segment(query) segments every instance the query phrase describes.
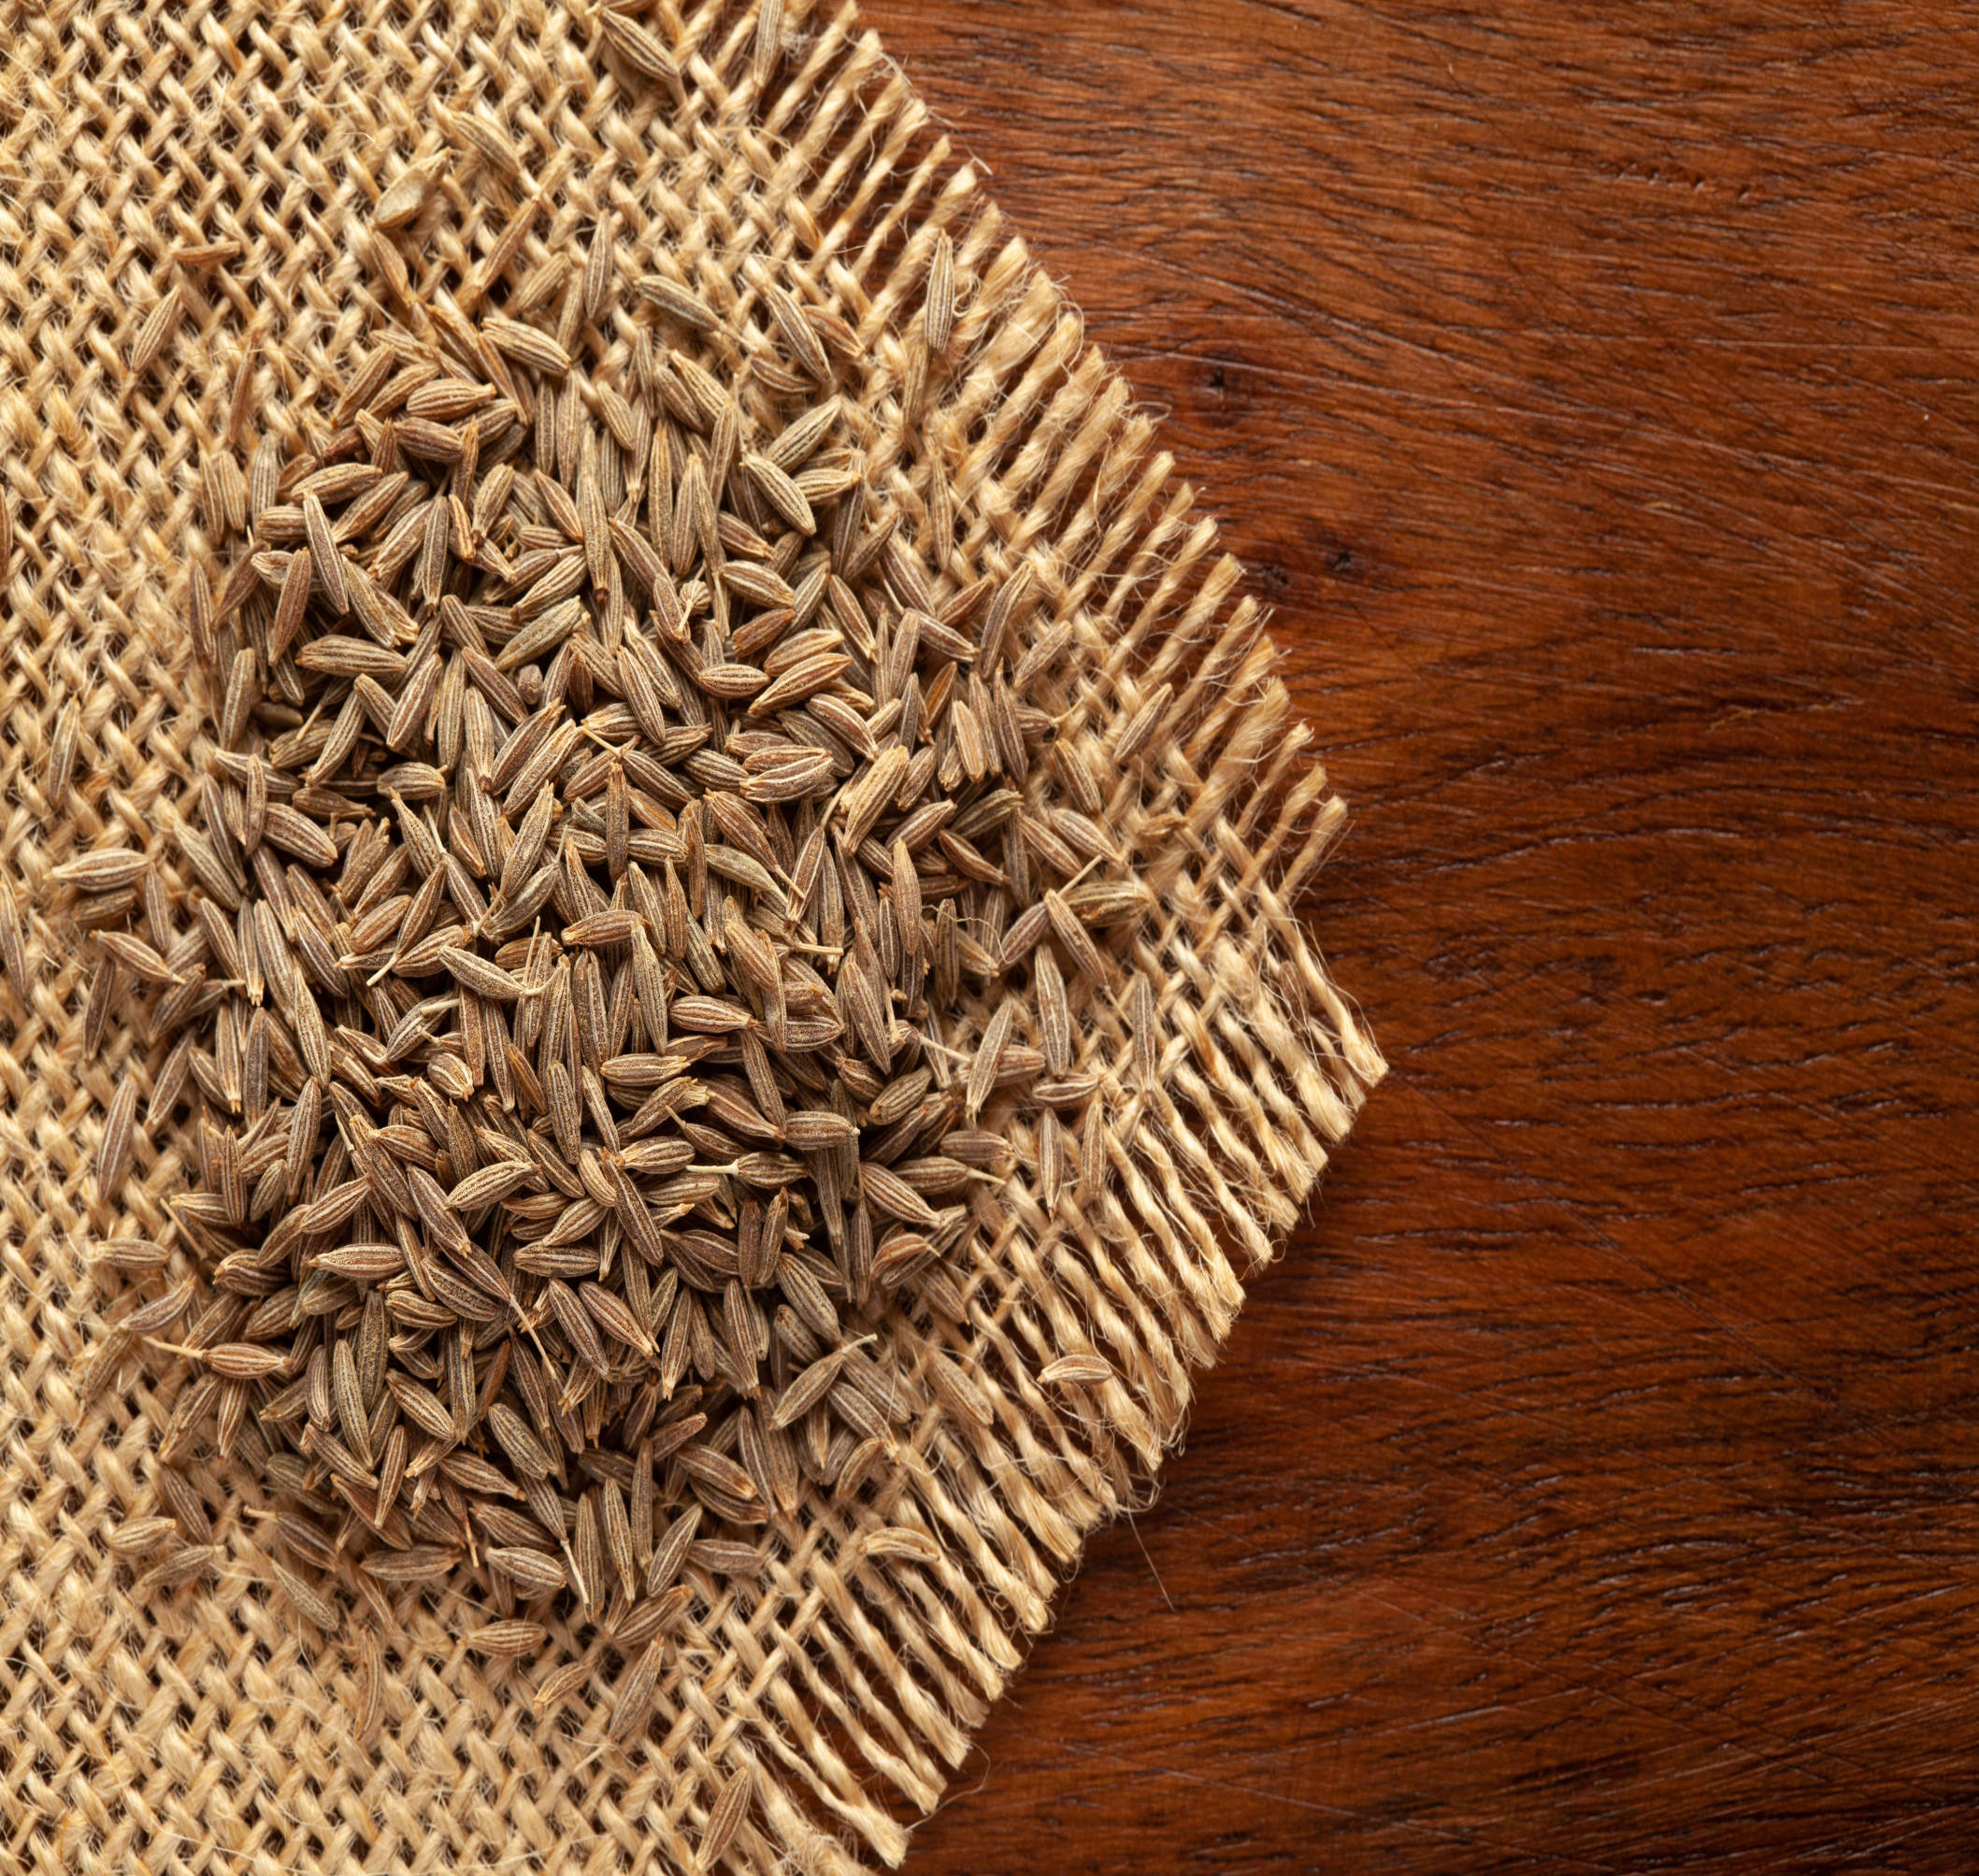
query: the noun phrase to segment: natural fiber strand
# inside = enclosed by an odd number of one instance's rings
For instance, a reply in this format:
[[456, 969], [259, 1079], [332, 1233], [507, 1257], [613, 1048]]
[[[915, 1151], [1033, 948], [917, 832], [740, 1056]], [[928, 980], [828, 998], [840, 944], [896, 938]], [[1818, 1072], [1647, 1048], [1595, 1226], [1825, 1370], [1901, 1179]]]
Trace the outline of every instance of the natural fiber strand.
[[[0, 1403], [0, 1843], [24, 1868], [109, 1871], [177, 1858], [234, 1868], [835, 1869], [905, 1853], [904, 1820], [932, 1806], [1096, 1526], [1140, 1499], [1242, 1298], [1238, 1268], [1270, 1256], [1383, 1064], [1312, 951], [1295, 909], [1343, 816], [1290, 709], [1260, 617], [1141, 414], [850, 9], [625, 7], [337, 0], [0, 4], [0, 491], [7, 720], [0, 881], [4, 1403]], [[167, 1201], [197, 1175], [191, 1135], [143, 1122], [161, 1055], [117, 999], [89, 999], [94, 962], [56, 870], [106, 848], [142, 852], [175, 897], [194, 884], [168, 837], [197, 782], [218, 702], [194, 671], [188, 625], [207, 457], [333, 401], [374, 321], [365, 243], [383, 224], [477, 317], [558, 255], [579, 279], [606, 214], [635, 274], [660, 253], [729, 319], [760, 321], [767, 278], [844, 319], [869, 363], [846, 409], [871, 488], [925, 553], [953, 525], [952, 580], [1032, 572], [1033, 698], [1111, 781], [1093, 811], [1157, 904], [1078, 1015], [1100, 1089], [1094, 1124], [1061, 1141], [1017, 1124], [1018, 1165], [962, 1270], [933, 1267], [900, 1295], [872, 1357], [899, 1379], [911, 1411], [856, 1501], [807, 1500], [801, 1534], [747, 1590], [713, 1583], [657, 1667], [650, 1730], [622, 1748], [607, 1733], [623, 1666], [600, 1637], [565, 1620], [524, 1659], [484, 1658], [460, 1639], [488, 1612], [409, 1595], [323, 1633], [281, 1583], [252, 1482], [206, 1462], [192, 1469], [211, 1546], [159, 1577], [110, 1539], [165, 1514], [155, 1452], [183, 1377], [122, 1347], [112, 1330], [154, 1287], [90, 1263], [95, 1243], [171, 1238]], [[1040, 1202], [1046, 1153], [1074, 1168], [1056, 1208]], [[945, 373], [918, 362], [928, 326], [949, 327]], [[591, 381], [623, 368], [625, 328], [613, 327]], [[96, 1174], [128, 1165], [113, 1202]]]

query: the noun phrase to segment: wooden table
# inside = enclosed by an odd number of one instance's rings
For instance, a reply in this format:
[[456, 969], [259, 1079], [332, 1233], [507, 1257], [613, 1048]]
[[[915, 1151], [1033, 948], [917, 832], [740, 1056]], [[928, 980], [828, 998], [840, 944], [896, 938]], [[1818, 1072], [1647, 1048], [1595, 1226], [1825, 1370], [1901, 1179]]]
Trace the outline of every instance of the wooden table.
[[1261, 1279], [1154, 1511], [1107, 1536], [912, 1856], [916, 1871], [1969, 1869], [1979, 1840], [1979, 1398], [1975, 709], [1979, 425], [1979, 17], [1967, 6], [1407, 5], [1407, 0], [872, 0], [873, 19], [1147, 401], [1269, 599], [1292, 679], [1356, 812], [1312, 917], [1394, 1065], [1283, 1264]]

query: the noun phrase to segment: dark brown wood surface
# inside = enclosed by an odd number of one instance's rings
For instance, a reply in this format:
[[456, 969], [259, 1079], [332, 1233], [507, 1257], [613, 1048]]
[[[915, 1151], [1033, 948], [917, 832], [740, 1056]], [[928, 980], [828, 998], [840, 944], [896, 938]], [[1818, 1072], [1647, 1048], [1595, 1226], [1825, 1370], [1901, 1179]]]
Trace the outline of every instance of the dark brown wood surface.
[[1356, 815], [1312, 910], [1323, 945], [1395, 1065], [1284, 1262], [1261, 1278], [1154, 1511], [1105, 1538], [910, 1861], [917, 1871], [1955, 1869], [1979, 1864], [1979, 14], [1951, 4], [1412, 6], [1400, 0], [873, 0], [872, 18], [1139, 391], [1272, 603], [1288, 667]]

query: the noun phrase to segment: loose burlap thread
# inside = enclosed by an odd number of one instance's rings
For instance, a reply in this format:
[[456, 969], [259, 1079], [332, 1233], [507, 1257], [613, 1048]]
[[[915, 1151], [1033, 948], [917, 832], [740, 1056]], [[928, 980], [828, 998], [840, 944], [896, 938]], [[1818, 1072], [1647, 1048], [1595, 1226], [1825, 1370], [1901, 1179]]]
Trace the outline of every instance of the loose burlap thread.
[[[755, 1800], [719, 1860], [737, 1869], [831, 1869], [905, 1854], [904, 1820], [933, 1806], [1094, 1529], [1143, 1495], [1243, 1296], [1236, 1267], [1264, 1261], [1293, 1223], [1382, 1061], [1318, 961], [1293, 909], [1344, 815], [1291, 711], [1258, 611], [1141, 414], [853, 10], [655, 6], [626, 8], [680, 58], [682, 96], [640, 78], [608, 49], [596, 7], [520, 0], [60, 0], [0, 6], [0, 473], [16, 536], [5, 587], [5, 875], [21, 910], [29, 981], [0, 987], [5, 1277], [0, 1282], [0, 1827], [5, 1858], [30, 1869], [696, 1869], [715, 1796], [748, 1769]], [[558, 1625], [542, 1660], [483, 1662], [461, 1646], [462, 1609], [407, 1597], [394, 1634], [319, 1636], [272, 1589], [252, 1479], [199, 1470], [225, 1560], [216, 1578], [140, 1597], [102, 1539], [140, 1507], [179, 1377], [108, 1343], [131, 1299], [90, 1269], [93, 1239], [170, 1233], [165, 1203], [196, 1164], [187, 1137], [155, 1132], [116, 1205], [98, 1197], [91, 1169], [106, 1108], [125, 1078], [146, 1092], [159, 1053], [120, 1010], [93, 1056], [82, 1050], [89, 957], [50, 881], [56, 866], [98, 845], [147, 848], [172, 892], [188, 886], [166, 837], [201, 759], [209, 705], [184, 625], [202, 454], [219, 444], [241, 350], [257, 335], [254, 421], [281, 423], [336, 389], [374, 310], [361, 249], [382, 189], [424, 158], [438, 179], [413, 236], [430, 280], [483, 302], [611, 208], [634, 257], [667, 248], [745, 324], [766, 262], [857, 329], [868, 362], [847, 408], [876, 489], [918, 539], [952, 507], [957, 574], [1034, 569], [1041, 603], [1026, 635], [1069, 634], [1035, 698], [1114, 776], [1105, 823], [1160, 908], [1113, 964], [1154, 981], [1165, 1042], [1154, 1086], [1126, 1072], [1133, 1039], [1106, 985], [1080, 1011], [1083, 1051], [1102, 1074], [1102, 1189], [1045, 1211], [1028, 1139], [965, 1269], [936, 1272], [899, 1297], [883, 1351], [914, 1409], [889, 1463], [852, 1503], [814, 1496], [762, 1584], [696, 1605], [670, 1654], [648, 1737], [622, 1751], [603, 1732], [614, 1655], [588, 1631]], [[925, 271], [939, 231], [956, 251], [955, 359], [909, 422], [900, 407]], [[595, 1660], [596, 1695], [538, 1717], [530, 1688], [566, 1661]], [[124, 365], [148, 312], [176, 285], [184, 309], [155, 364], [134, 379]], [[523, 151], [520, 179], [496, 178], [455, 115], [472, 106]], [[81, 710], [76, 786], [49, 798], [50, 738], [71, 698]], [[1054, 1361], [1099, 1353], [1113, 1372], [1102, 1385], [1040, 1381]], [[359, 1738], [366, 1646], [383, 1651], [382, 1708]]]

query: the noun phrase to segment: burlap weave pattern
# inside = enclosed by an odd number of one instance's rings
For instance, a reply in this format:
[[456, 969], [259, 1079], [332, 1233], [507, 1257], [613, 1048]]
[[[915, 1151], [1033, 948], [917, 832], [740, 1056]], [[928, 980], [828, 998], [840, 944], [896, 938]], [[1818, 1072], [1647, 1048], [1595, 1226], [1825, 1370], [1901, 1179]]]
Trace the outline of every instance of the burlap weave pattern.
[[[608, 50], [595, 7], [529, 0], [0, 0], [0, 488], [15, 520], [5, 600], [4, 873], [21, 910], [30, 982], [0, 986], [3, 1401], [0, 1405], [0, 1858], [32, 1869], [694, 1869], [714, 1797], [745, 1767], [757, 1794], [724, 1867], [830, 1869], [904, 1854], [903, 1819], [932, 1805], [1094, 1529], [1143, 1489], [1242, 1298], [1234, 1264], [1269, 1257], [1383, 1065], [1313, 954], [1291, 908], [1343, 816], [1290, 712], [1256, 609], [1140, 414], [852, 10], [783, 8], [775, 71], [758, 82], [755, 7], [629, 9], [680, 58], [684, 103]], [[150, 1501], [153, 1445], [177, 1383], [165, 1365], [95, 1357], [131, 1300], [89, 1268], [93, 1239], [169, 1234], [164, 1200], [193, 1175], [184, 1138], [144, 1139], [119, 1206], [100, 1202], [90, 1169], [111, 1093], [158, 1054], [119, 1014], [85, 1060], [86, 948], [59, 910], [52, 868], [96, 845], [148, 847], [175, 892], [186, 887], [165, 836], [198, 762], [208, 709], [183, 621], [191, 556], [201, 551], [198, 461], [221, 438], [241, 348], [259, 334], [252, 422], [284, 422], [337, 381], [373, 305], [364, 249], [380, 193], [423, 157], [438, 178], [410, 239], [429, 280], [482, 302], [612, 208], [633, 256], [668, 248], [746, 329], [766, 261], [857, 328], [870, 360], [851, 404], [871, 480], [923, 543], [952, 503], [957, 580], [1032, 563], [1043, 598], [1026, 637], [1066, 627], [1067, 649], [1032, 695], [1112, 766], [1106, 823], [1162, 907], [1116, 965], [1154, 981], [1166, 1043], [1155, 1089], [1125, 1072], [1132, 1046], [1118, 1003], [1102, 992], [1079, 1012], [1084, 1060], [1103, 1070], [1102, 1189], [1046, 1212], [1020, 1169], [964, 1273], [938, 1271], [899, 1300], [885, 1350], [916, 1410], [888, 1467], [851, 1503], [816, 1497], [760, 1587], [697, 1605], [669, 1662], [648, 1738], [621, 1752], [602, 1724], [616, 1657], [587, 1631], [557, 1629], [545, 1660], [485, 1663], [461, 1648], [456, 1611], [408, 1597], [384, 1651], [383, 1711], [362, 1740], [359, 1637], [309, 1631], [269, 1585], [250, 1482], [200, 1473], [228, 1561], [216, 1580], [138, 1597], [102, 1534]], [[937, 232], [956, 248], [957, 336], [919, 423], [902, 422], [902, 374]], [[595, 1694], [538, 1718], [530, 1686], [569, 1658], [595, 1658]], [[184, 309], [158, 361], [134, 379], [124, 365], [146, 314], [176, 285]], [[523, 150], [521, 178], [498, 177], [454, 116], [472, 104]], [[81, 704], [76, 787], [49, 800], [49, 744], [68, 700]], [[1115, 1378], [1091, 1388], [1040, 1382], [1053, 1361], [1097, 1352]], [[222, 255], [187, 265], [172, 251], [219, 243]]]

